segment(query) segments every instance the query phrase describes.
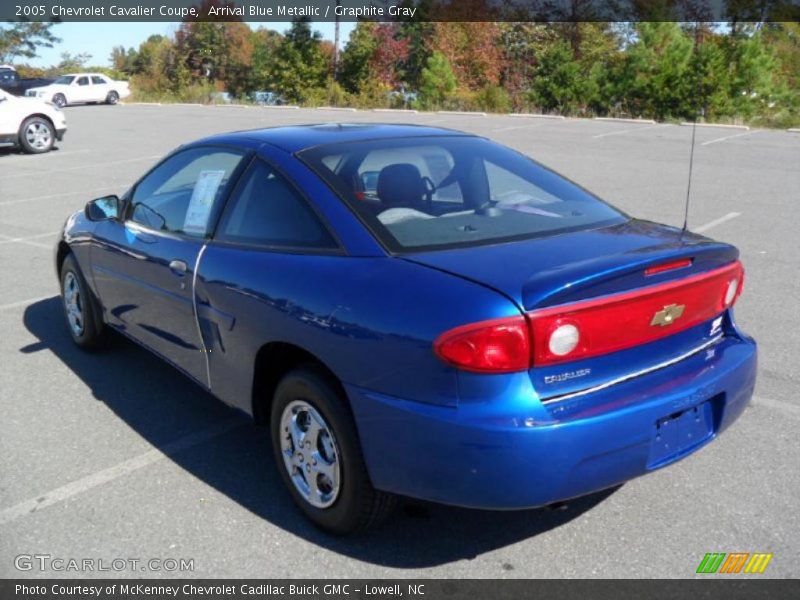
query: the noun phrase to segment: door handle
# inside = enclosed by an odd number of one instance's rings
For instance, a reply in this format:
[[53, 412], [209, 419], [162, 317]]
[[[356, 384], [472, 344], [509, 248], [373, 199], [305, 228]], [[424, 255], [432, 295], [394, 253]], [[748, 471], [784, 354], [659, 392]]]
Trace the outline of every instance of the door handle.
[[169, 268], [172, 273], [178, 276], [184, 276], [187, 271], [187, 265], [184, 261], [178, 260], [172, 260], [169, 264]]

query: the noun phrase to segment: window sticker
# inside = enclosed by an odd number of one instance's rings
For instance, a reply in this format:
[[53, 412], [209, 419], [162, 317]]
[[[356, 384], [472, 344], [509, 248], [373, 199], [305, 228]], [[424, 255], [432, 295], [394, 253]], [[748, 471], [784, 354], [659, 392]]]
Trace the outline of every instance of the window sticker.
[[205, 234], [207, 230], [209, 217], [219, 188], [226, 173], [224, 170], [210, 170], [200, 172], [196, 181], [183, 226], [183, 231], [187, 233]]

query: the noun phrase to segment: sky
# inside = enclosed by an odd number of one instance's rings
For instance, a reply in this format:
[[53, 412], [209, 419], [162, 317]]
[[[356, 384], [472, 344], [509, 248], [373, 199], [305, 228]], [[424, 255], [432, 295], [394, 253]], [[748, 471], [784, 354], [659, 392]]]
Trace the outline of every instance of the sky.
[[[68, 52], [72, 54], [85, 53], [92, 55], [89, 64], [93, 66], [109, 66], [108, 59], [113, 46], [121, 46], [138, 48], [139, 44], [153, 34], [170, 34], [177, 30], [179, 23], [153, 22], [129, 22], [127, 23], [62, 23], [55, 26], [52, 31], [63, 40], [52, 48], [40, 48], [38, 57], [29, 61], [32, 66], [45, 67], [57, 64], [60, 60], [61, 53]], [[326, 39], [333, 41], [334, 35], [334, 23], [321, 22], [312, 24]], [[261, 26], [282, 32], [289, 28], [292, 23], [286, 22], [255, 23], [247, 23], [254, 28]], [[355, 25], [353, 22], [341, 22], [340, 27], [340, 46], [343, 47]]]

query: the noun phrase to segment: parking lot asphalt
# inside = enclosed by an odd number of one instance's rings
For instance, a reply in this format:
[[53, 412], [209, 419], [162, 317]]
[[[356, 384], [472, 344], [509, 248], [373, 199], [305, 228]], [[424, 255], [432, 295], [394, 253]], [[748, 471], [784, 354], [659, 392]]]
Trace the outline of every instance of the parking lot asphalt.
[[690, 228], [739, 246], [746, 271], [745, 291], [737, 307], [737, 322], [760, 342], [759, 380], [754, 400], [741, 419], [715, 442], [683, 461], [612, 490], [570, 502], [566, 508], [496, 513], [408, 503], [380, 527], [355, 538], [333, 538], [315, 530], [295, 510], [272, 463], [266, 433], [206, 394], [173, 369], [129, 342], [116, 340], [105, 354], [87, 355], [74, 348], [63, 323], [51, 249], [66, 216], [95, 196], [122, 192], [158, 158], [180, 144], [211, 133], [268, 126], [321, 122], [412, 122], [467, 130], [512, 146], [563, 173], [634, 216], [679, 225], [683, 219], [691, 128], [679, 125], [485, 116], [221, 107], [123, 105], [66, 108], [69, 131], [54, 153], [34, 156], [0, 152], [0, 532], [0, 577], [84, 576], [80, 572], [18, 571], [13, 562], [18, 555], [44, 554], [67, 559], [191, 559], [195, 570], [145, 572], [132, 568], [93, 573], [97, 576], [287, 577], [692, 577], [705, 552], [769, 552], [775, 555], [762, 577], [800, 577], [800, 373], [800, 311], [795, 307], [800, 294], [800, 135], [782, 131], [697, 128]]

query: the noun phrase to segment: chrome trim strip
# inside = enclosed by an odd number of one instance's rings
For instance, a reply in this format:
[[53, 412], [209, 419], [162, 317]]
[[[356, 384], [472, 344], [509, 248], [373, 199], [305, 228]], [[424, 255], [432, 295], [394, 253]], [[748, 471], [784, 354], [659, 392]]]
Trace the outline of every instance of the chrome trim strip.
[[201, 259], [208, 245], [206, 241], [198, 253], [195, 263], [192, 278], [192, 303], [199, 340], [205, 360], [207, 380], [207, 386], [210, 391], [211, 387], [211, 382], [209, 358], [209, 352], [204, 341], [199, 321], [199, 316], [197, 308], [197, 304], [196, 283], [198, 270]]
[[682, 361], [704, 350], [717, 342], [725, 336], [721, 334], [689, 351], [683, 354], [666, 361], [645, 369], [616, 378], [607, 382], [582, 390], [541, 400], [543, 404], [555, 403], [599, 391], [631, 379], [665, 368]]

